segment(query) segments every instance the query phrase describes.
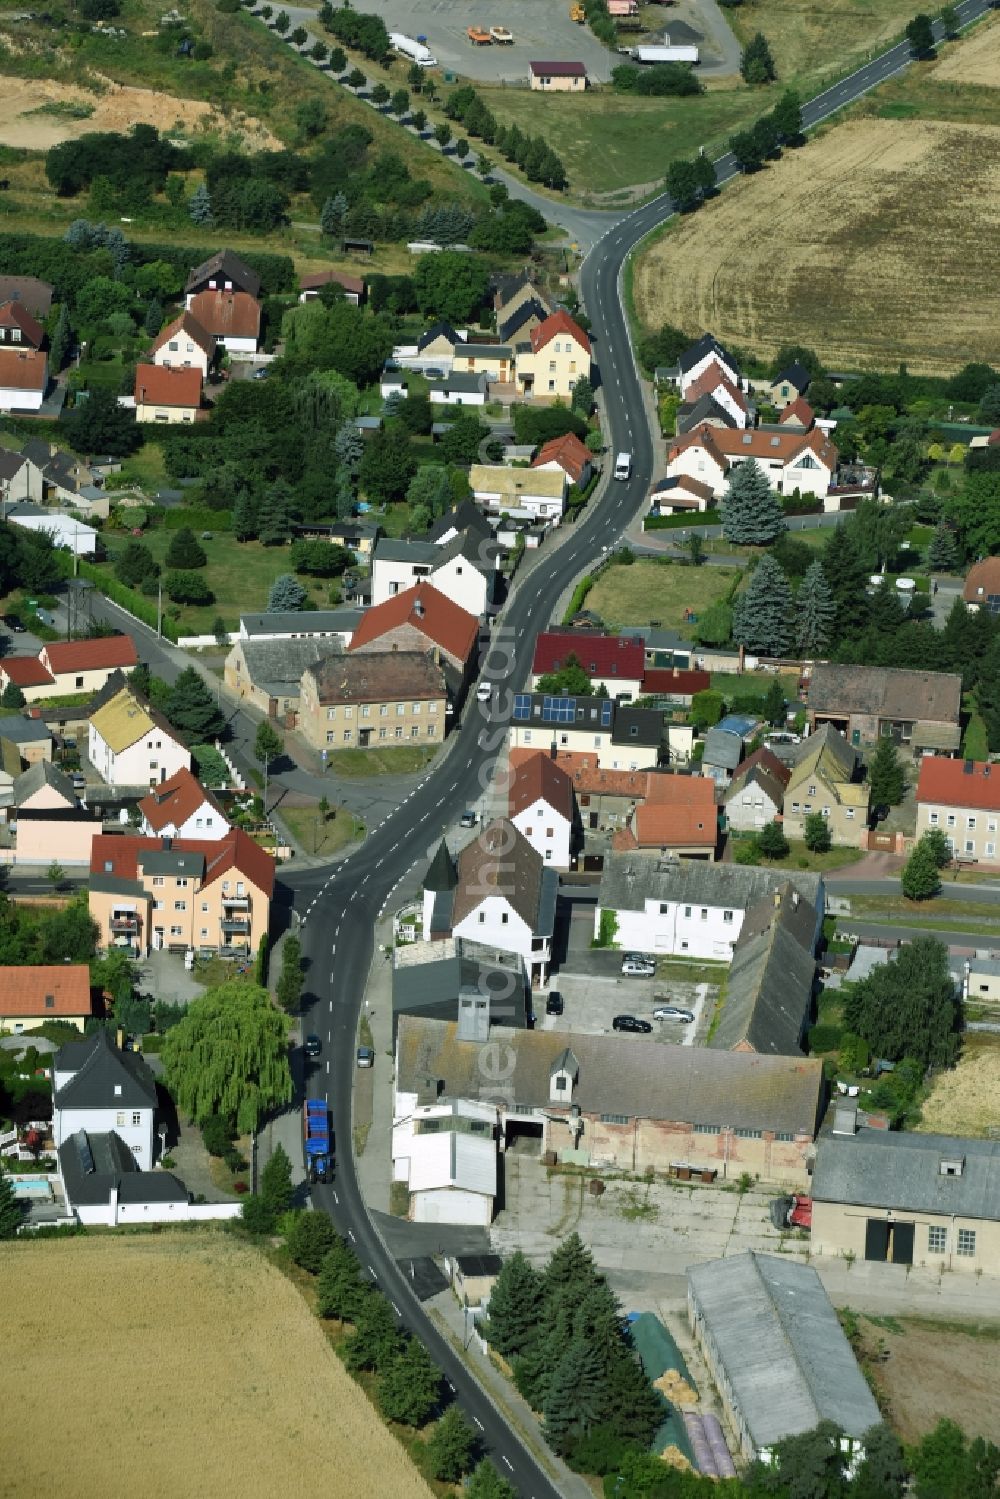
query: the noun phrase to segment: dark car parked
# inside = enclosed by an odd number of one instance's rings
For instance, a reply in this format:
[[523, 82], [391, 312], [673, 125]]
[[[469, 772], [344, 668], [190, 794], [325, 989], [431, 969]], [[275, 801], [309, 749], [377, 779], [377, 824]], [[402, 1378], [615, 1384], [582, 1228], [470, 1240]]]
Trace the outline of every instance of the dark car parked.
[[614, 1031], [647, 1034], [653, 1031], [651, 1023], [628, 1014], [624, 1014], [614, 1017], [612, 1024]]
[[562, 1015], [564, 1011], [564, 1002], [561, 994], [557, 991], [550, 991], [546, 1003], [546, 1014], [556, 1016]]

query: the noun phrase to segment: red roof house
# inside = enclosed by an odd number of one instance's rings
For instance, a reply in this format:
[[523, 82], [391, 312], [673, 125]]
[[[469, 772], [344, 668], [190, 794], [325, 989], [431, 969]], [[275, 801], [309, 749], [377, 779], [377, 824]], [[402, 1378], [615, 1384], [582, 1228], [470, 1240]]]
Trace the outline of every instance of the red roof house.
[[561, 468], [566, 474], [570, 482], [581, 488], [585, 486], [590, 476], [591, 466], [591, 455], [583, 442], [572, 432], [544, 443], [532, 463], [533, 469], [555, 465]]
[[134, 392], [137, 422], [170, 420], [169, 412], [175, 413], [173, 420], [194, 420], [201, 406], [202, 390], [202, 374], [199, 368], [173, 368], [152, 364], [139, 364], [136, 368]]
[[473, 657], [478, 637], [478, 620], [428, 583], [421, 582], [365, 612], [350, 642], [349, 651], [366, 650], [425, 650], [437, 647], [451, 665], [463, 675]]
[[[938, 806], [994, 812], [1000, 811], [1000, 766], [984, 762], [925, 755], [921, 759], [916, 795], [918, 808], [925, 804], [934, 804]], [[918, 816], [918, 832], [923, 831], [922, 819]], [[994, 840], [1000, 844], [1000, 838], [994, 835]]]
[[0, 304], [0, 345], [27, 348], [38, 350], [42, 347], [45, 337], [44, 328], [21, 302], [14, 300], [9, 300]]
[[570, 316], [566, 311], [559, 309], [531, 330], [529, 336], [532, 352], [536, 354], [555, 338], [567, 335], [574, 339], [589, 356], [592, 349], [588, 336]]
[[568, 665], [573, 656], [594, 684], [604, 683], [613, 696], [616, 688], [638, 694], [645, 670], [645, 648], [641, 638], [572, 632], [548, 631], [537, 636], [532, 668], [533, 677], [537, 678], [560, 671]]
[[255, 352], [259, 340], [261, 311], [258, 301], [243, 290], [203, 290], [190, 298], [189, 311], [204, 329], [226, 348], [244, 352]]
[[39, 654], [39, 661], [57, 677], [66, 674], [134, 668], [138, 663], [138, 656], [134, 640], [130, 635], [118, 634], [111, 636], [45, 644]]

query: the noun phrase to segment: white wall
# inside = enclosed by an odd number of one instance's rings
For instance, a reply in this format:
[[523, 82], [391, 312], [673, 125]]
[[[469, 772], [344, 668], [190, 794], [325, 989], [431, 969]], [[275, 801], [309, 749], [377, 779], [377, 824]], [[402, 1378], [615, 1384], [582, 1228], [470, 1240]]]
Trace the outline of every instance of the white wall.
[[723, 809], [730, 826], [741, 831], [758, 829], [774, 819], [781, 810], [763, 790], [759, 784], [749, 784], [729, 798], [725, 803]]
[[512, 819], [513, 823], [543, 860], [547, 864], [559, 869], [569, 869], [570, 859], [572, 825], [562, 814], [541, 799], [531, 807], [525, 809]]
[[91, 722], [88, 735], [88, 756], [104, 781], [113, 786], [159, 785], [182, 768], [191, 769], [191, 753], [157, 726], [134, 744], [117, 754], [112, 751]]
[[[490, 895], [485, 897], [478, 906], [453, 929], [453, 934], [491, 945], [505, 951], [520, 953], [524, 959], [528, 972], [532, 972], [532, 931], [503, 896]], [[541, 955], [535, 953], [533, 961], [538, 962]]]
[[455, 1188], [441, 1188], [411, 1193], [413, 1222], [470, 1225], [488, 1227], [492, 1221], [493, 1202], [491, 1198], [482, 1194]]
[[[149, 1170], [153, 1167], [154, 1110], [150, 1108], [116, 1110], [115, 1108], [99, 1109], [60, 1108], [55, 1106], [53, 1128], [56, 1149], [80, 1129], [90, 1134], [116, 1132], [131, 1151], [140, 1169]], [[138, 1114], [140, 1122], [133, 1125], [133, 1115]]]
[[198, 1222], [235, 1219], [241, 1216], [242, 1204], [199, 1204], [181, 1203], [123, 1204], [110, 1202], [100, 1206], [79, 1206], [74, 1211], [79, 1222], [88, 1225], [116, 1226], [125, 1224], [159, 1222]]
[[[621, 910], [617, 912], [618, 926], [615, 940], [619, 948], [719, 960], [729, 960], [743, 923], [745, 913], [743, 909], [712, 906], [688, 906], [672, 902], [661, 903], [647, 900], [643, 911]], [[599, 935], [601, 906], [595, 910], [595, 936]], [[726, 909], [731, 919], [726, 920]]]
[[31, 390], [19, 388], [10, 388], [0, 387], [0, 410], [6, 411], [17, 410], [38, 410], [42, 404], [44, 397], [44, 392], [40, 390]]
[[215, 810], [207, 803], [202, 803], [198, 810], [179, 826], [170, 823], [154, 833], [147, 821], [143, 819], [142, 832], [148, 836], [163, 836], [210, 841], [218, 841], [225, 837], [231, 827], [223, 815]]

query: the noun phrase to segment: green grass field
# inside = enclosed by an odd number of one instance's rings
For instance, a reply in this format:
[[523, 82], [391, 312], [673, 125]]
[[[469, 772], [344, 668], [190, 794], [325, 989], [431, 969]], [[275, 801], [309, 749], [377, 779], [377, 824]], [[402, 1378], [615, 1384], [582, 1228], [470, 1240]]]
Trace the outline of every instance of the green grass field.
[[[241, 612], [265, 609], [270, 586], [277, 576], [291, 571], [287, 547], [265, 547], [257, 542], [238, 543], [230, 534], [218, 534], [208, 541], [196, 535], [208, 558], [206, 567], [198, 571], [214, 595], [214, 603], [204, 606], [182, 605], [177, 618], [183, 632], [192, 634], [211, 633], [215, 619], [221, 615], [230, 629], [236, 628]], [[162, 529], [144, 533], [142, 541], [165, 570], [165, 556], [175, 533]], [[303, 583], [318, 606], [326, 608], [331, 580], [302, 578]], [[115, 534], [106, 534], [105, 541], [110, 553], [123, 550], [129, 538]], [[101, 567], [113, 575], [113, 567], [110, 561]], [[164, 612], [170, 606], [164, 592]]]
[[353, 842], [363, 838], [366, 830], [363, 821], [344, 808], [334, 807], [324, 825], [319, 815], [317, 805], [300, 808], [277, 808], [278, 815], [306, 854], [331, 857]]
[[738, 573], [736, 569], [712, 566], [694, 568], [678, 564], [668, 565], [653, 561], [639, 560], [629, 566], [613, 565], [602, 575], [587, 596], [587, 607], [595, 611], [612, 627], [647, 624], [654, 620], [664, 627], [679, 626], [685, 623], [685, 609], [698, 614], [724, 594]]
[[404, 745], [382, 749], [350, 749], [337, 751], [328, 757], [327, 768], [333, 775], [361, 779], [385, 775], [403, 775], [415, 773], [425, 768], [432, 760], [437, 750], [428, 746]]

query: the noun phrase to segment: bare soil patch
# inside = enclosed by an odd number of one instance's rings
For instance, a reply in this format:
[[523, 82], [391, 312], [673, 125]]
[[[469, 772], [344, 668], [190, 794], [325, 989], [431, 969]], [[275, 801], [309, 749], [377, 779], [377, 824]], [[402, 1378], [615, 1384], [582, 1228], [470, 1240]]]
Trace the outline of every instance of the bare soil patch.
[[998, 1122], [997, 1101], [1000, 1096], [1000, 1037], [971, 1032], [964, 1037], [962, 1057], [955, 1068], [938, 1076], [922, 1109], [918, 1129], [925, 1132], [983, 1137], [988, 1135]]
[[1000, 88], [1000, 24], [994, 16], [978, 26], [969, 37], [963, 40], [941, 61], [933, 68], [932, 77], [939, 82], [953, 81], [966, 85]]
[[904, 359], [913, 371], [942, 374], [973, 360], [1000, 360], [1000, 291], [986, 247], [995, 237], [1000, 199], [1000, 128], [924, 121], [865, 120], [842, 125], [758, 173], [745, 178], [653, 243], [635, 265], [635, 307], [646, 326], [674, 323], [694, 335], [705, 329], [767, 357], [789, 342], [813, 346], [830, 367], [894, 368]]
[[993, 1324], [966, 1324], [915, 1318], [880, 1318], [875, 1320], [859, 1316], [862, 1361], [874, 1378], [880, 1403], [888, 1409], [888, 1420], [904, 1443], [916, 1442], [943, 1418], [954, 1420], [971, 1437], [997, 1438], [995, 1367], [1000, 1344], [1000, 1326]]
[[[0, 1278], [4, 1286], [4, 1361], [8, 1398], [0, 1497], [72, 1496], [83, 1499], [140, 1493], [152, 1499], [190, 1499], [233, 1494], [263, 1499], [310, 1492], [320, 1475], [322, 1492], [354, 1499], [430, 1499], [430, 1490], [341, 1364], [296, 1288], [258, 1252], [219, 1233], [166, 1233], [157, 1237], [116, 1237], [8, 1244], [0, 1251]], [[40, 1390], [74, 1392], [59, 1404], [58, 1420]], [[94, 1414], [113, 1413], [112, 1429]]]
[[[95, 131], [127, 132], [136, 123], [149, 123], [167, 134], [213, 131], [238, 137], [247, 149], [280, 149], [280, 143], [262, 123], [244, 116], [226, 118], [209, 104], [175, 97], [159, 91], [117, 84], [109, 80], [98, 80], [98, 91], [42, 79], [27, 79], [5, 76], [0, 97], [0, 144], [31, 150], [46, 150], [58, 143]], [[93, 113], [84, 119], [33, 112], [44, 104], [93, 105]]]

